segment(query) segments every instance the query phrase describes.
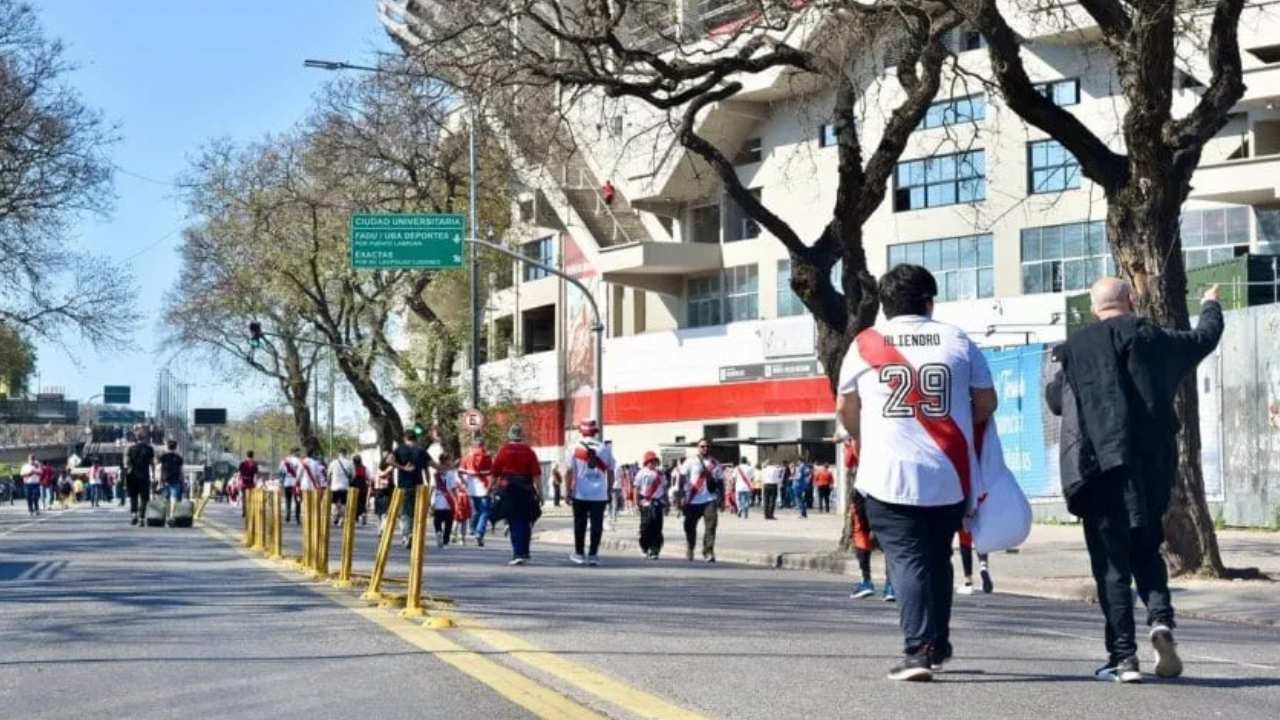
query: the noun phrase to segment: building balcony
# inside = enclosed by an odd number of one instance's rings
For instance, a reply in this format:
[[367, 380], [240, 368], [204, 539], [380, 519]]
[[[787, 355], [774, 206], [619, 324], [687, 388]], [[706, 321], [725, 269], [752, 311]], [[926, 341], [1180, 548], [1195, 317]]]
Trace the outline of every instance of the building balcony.
[[1280, 62], [1267, 65], [1243, 69], [1243, 81], [1246, 86], [1245, 93], [1237, 104], [1237, 109], [1246, 109], [1253, 110], [1272, 109], [1280, 98]]
[[724, 263], [720, 244], [654, 242], [633, 244], [604, 249], [600, 255], [600, 266], [606, 282], [672, 296], [680, 296], [684, 290], [684, 281], [687, 276], [721, 269]]
[[1280, 198], [1280, 153], [1207, 164], [1199, 166], [1193, 175], [1190, 198], [1243, 205], [1254, 205], [1274, 202]]

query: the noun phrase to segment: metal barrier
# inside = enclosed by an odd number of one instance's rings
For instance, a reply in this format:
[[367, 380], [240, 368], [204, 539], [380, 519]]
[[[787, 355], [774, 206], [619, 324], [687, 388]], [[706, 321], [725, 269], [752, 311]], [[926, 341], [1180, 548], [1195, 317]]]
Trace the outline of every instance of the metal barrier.
[[283, 540], [282, 535], [283, 531], [282, 518], [283, 505], [281, 489], [277, 488], [269, 491], [272, 508], [271, 519], [270, 558], [274, 560], [283, 559]]
[[421, 603], [423, 580], [423, 565], [425, 553], [425, 544], [427, 507], [430, 503], [431, 493], [424, 492], [427, 488], [423, 486], [416, 489], [411, 536], [409, 575], [404, 608], [401, 612], [402, 617], [421, 617], [427, 614]]
[[352, 588], [352, 570], [353, 566], [356, 532], [355, 527], [359, 512], [359, 500], [361, 496], [360, 490], [354, 487], [348, 490], [348, 498], [345, 509], [339, 570], [338, 575], [334, 583], [334, 588]]
[[313, 575], [324, 580], [329, 579], [329, 564], [331, 532], [332, 524], [329, 519], [332, 512], [332, 492], [329, 488], [315, 492], [314, 518], [316, 530], [316, 547], [313, 570]]
[[248, 509], [253, 513], [255, 530], [252, 549], [258, 552], [266, 552], [267, 523], [265, 495], [263, 490], [255, 488], [251, 492], [252, 502]]
[[395, 488], [392, 492], [384, 526], [375, 557], [368, 590], [361, 595], [361, 599], [372, 602], [380, 602], [386, 599], [381, 592], [386, 566], [391, 550], [400, 511], [403, 501], [403, 491], [399, 488]]

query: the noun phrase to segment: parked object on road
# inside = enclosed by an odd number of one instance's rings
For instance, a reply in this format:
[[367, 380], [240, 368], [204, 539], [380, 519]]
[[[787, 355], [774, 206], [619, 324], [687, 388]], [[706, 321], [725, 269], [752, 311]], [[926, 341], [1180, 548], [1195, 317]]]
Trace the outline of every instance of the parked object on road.
[[165, 525], [167, 510], [167, 504], [163, 498], [157, 494], [152, 496], [150, 501], [146, 504], [145, 513], [145, 525], [148, 527], [161, 527]]
[[189, 528], [193, 526], [194, 518], [194, 503], [189, 500], [181, 500], [174, 503], [172, 512], [169, 518], [170, 527]]

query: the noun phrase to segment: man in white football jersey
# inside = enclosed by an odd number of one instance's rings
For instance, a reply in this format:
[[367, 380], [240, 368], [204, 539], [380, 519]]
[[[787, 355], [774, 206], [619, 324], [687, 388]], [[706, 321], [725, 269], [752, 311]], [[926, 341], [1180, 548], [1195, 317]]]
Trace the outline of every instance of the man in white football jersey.
[[951, 658], [949, 631], [953, 585], [951, 545], [967, 506], [971, 473], [977, 464], [973, 446], [974, 424], [989, 420], [998, 404], [988, 365], [975, 344], [958, 328], [932, 320], [937, 281], [925, 267], [898, 264], [879, 280], [878, 294], [887, 323], [859, 334], [845, 356], [839, 380], [837, 416], [851, 437], [863, 448], [876, 448], [860, 457], [857, 490], [865, 495], [868, 520], [885, 551], [898, 599], [905, 657], [888, 675], [894, 680], [930, 680], [934, 669]]

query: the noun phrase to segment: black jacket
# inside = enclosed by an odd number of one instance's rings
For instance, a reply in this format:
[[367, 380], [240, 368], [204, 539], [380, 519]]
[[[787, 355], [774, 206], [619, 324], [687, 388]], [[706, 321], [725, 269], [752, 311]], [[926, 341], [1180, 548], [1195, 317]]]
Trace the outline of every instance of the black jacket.
[[1179, 385], [1216, 346], [1224, 329], [1220, 304], [1213, 301], [1203, 305], [1197, 329], [1189, 331], [1167, 330], [1147, 319], [1129, 315], [1096, 322], [1083, 329], [1053, 352], [1062, 367], [1046, 388], [1046, 399], [1051, 411], [1064, 417], [1060, 450], [1063, 491], [1073, 514], [1092, 513], [1086, 497], [1091, 484], [1102, 476], [1125, 483], [1124, 500], [1133, 527], [1143, 526], [1162, 517], [1173, 485], [1175, 437], [1181, 426], [1173, 404]]

